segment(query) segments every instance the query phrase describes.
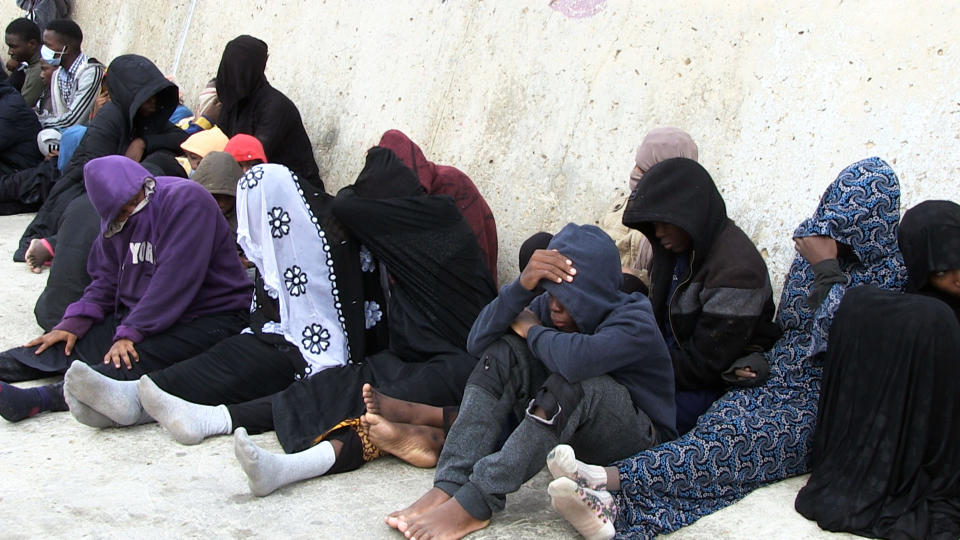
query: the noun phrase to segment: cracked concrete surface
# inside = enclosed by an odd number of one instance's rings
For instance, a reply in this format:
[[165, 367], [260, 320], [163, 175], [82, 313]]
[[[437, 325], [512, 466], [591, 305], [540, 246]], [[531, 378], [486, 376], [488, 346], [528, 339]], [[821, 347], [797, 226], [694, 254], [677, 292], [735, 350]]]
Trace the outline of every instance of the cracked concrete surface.
[[[300, 482], [261, 499], [251, 495], [233, 453], [232, 437], [213, 438], [191, 448], [177, 444], [161, 427], [150, 425], [124, 429], [94, 430], [76, 422], [68, 413], [53, 413], [12, 424], [0, 420], [0, 538], [64, 537], [97, 538], [216, 537], [221, 538], [403, 538], [381, 521], [388, 512], [406, 506], [431, 486], [432, 471], [413, 468], [393, 458], [382, 458], [355, 472]], [[850, 537], [825, 533], [793, 510], [793, 498], [806, 479], [802, 476], [757, 491], [742, 501], [670, 536], [683, 539], [728, 539]], [[23, 343], [41, 332], [33, 319], [32, 308], [48, 274], [36, 275], [10, 260], [16, 241], [32, 216], [0, 217], [0, 271], [5, 278], [0, 286], [0, 346], [4, 349]], [[576, 532], [551, 509], [546, 491], [549, 475], [545, 470], [508, 499], [507, 510], [487, 529], [470, 538], [577, 538]], [[253, 437], [258, 444], [276, 452], [282, 451], [272, 432]]]

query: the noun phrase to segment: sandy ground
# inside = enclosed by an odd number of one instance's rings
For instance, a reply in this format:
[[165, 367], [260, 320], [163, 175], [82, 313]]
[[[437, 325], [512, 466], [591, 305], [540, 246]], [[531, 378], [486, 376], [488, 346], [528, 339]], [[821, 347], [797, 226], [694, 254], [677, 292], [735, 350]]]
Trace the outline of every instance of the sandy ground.
[[[94, 430], [76, 422], [68, 413], [55, 413], [12, 424], [0, 420], [0, 538], [55, 537], [96, 538], [143, 537], [403, 538], [381, 522], [384, 515], [408, 504], [431, 486], [432, 472], [404, 464], [393, 458], [382, 458], [355, 472], [307, 481], [280, 490], [263, 499], [251, 495], [233, 453], [232, 437], [215, 438], [193, 447], [180, 446], [161, 427], [150, 425], [124, 429]], [[793, 499], [806, 480], [803, 476], [759, 490], [740, 502], [672, 535], [684, 539], [816, 538], [830, 536], [816, 527], [793, 511]], [[7, 348], [23, 343], [41, 332], [33, 317], [33, 305], [46, 280], [46, 274], [36, 275], [10, 260], [16, 242], [31, 216], [0, 217], [0, 347]], [[575, 532], [551, 509], [545, 488], [550, 476], [544, 471], [508, 498], [507, 509], [489, 528], [471, 538], [577, 538]], [[281, 452], [273, 433], [254, 437], [261, 446]]]

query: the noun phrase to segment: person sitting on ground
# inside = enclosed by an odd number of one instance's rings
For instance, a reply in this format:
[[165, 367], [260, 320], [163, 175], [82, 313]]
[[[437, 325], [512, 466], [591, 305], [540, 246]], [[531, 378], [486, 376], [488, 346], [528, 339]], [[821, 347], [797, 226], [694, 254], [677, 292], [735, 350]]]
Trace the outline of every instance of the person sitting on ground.
[[236, 208], [237, 188], [237, 182], [244, 174], [243, 170], [230, 154], [220, 151], [211, 151], [198, 163], [198, 167], [191, 178], [206, 189], [215, 199], [222, 213], [236, 233], [238, 224]]
[[217, 96], [216, 89], [216, 78], [209, 81], [199, 95], [195, 113], [191, 116], [183, 119], [176, 123], [177, 127], [190, 135], [204, 130], [208, 130], [213, 128], [218, 118], [221, 105]]
[[905, 274], [895, 238], [899, 216], [899, 183], [891, 167], [878, 157], [872, 157], [846, 167], [825, 192], [814, 215], [800, 224], [793, 234], [798, 253], [785, 279], [777, 320], [784, 334], [765, 356], [770, 366], [770, 379], [760, 387], [731, 389], [699, 418], [694, 429], [676, 440], [640, 453], [606, 468], [580, 462], [571, 448], [559, 446], [548, 460], [548, 467], [556, 479], [548, 488], [554, 507], [587, 538], [611, 538], [615, 533], [646, 538], [669, 533], [738, 501], [756, 488], [809, 471], [808, 454], [815, 423], [822, 368], [819, 355], [825, 350], [832, 318], [847, 288], [866, 284], [888, 289], [900, 289]]
[[636, 151], [634, 167], [630, 170], [627, 194], [618, 189], [612, 208], [599, 220], [599, 226], [615, 240], [619, 250], [624, 271], [638, 277], [648, 288], [650, 279], [649, 273], [653, 255], [652, 245], [642, 233], [623, 224], [623, 214], [628, 202], [628, 198], [647, 171], [661, 161], [672, 158], [682, 157], [698, 161], [698, 148], [690, 135], [684, 131], [674, 127], [657, 127], [649, 131]]
[[[76, 151], [39, 211], [22, 236], [13, 260], [25, 262], [29, 247], [31, 268], [37, 268], [55, 255], [58, 233], [66, 207], [83, 192], [83, 172], [85, 164], [92, 159], [118, 153], [141, 163], [153, 163], [169, 175], [186, 176], [181, 167], [172, 168], [167, 164], [174, 160], [173, 156], [181, 152], [180, 145], [188, 136], [168, 121], [170, 114], [176, 106], [178, 89], [164, 77], [151, 61], [139, 55], [122, 55], [111, 61], [107, 83], [111, 99], [97, 113]], [[85, 266], [82, 260], [75, 263]], [[45, 238], [47, 246], [40, 240]]]
[[[410, 506], [387, 517], [387, 523], [410, 537], [458, 538], [486, 526], [494, 513], [504, 508], [506, 494], [514, 492], [541, 469], [548, 452], [560, 442], [570, 442], [582, 452], [605, 464], [675, 437], [673, 368], [648, 300], [641, 295], [621, 293], [622, 274], [619, 256], [613, 240], [596, 226], [568, 224], [552, 238], [548, 250], [537, 250], [518, 279], [502, 288], [499, 296], [482, 311], [470, 332], [468, 350], [481, 359], [469, 380], [461, 406], [440, 453], [433, 488]], [[498, 452], [494, 451], [500, 431], [512, 411], [523, 419]]]
[[[43, 160], [43, 156], [38, 150], [37, 137], [41, 129], [35, 115], [26, 104], [18, 91], [11, 86], [7, 80], [0, 80], [0, 175], [9, 175], [16, 172], [35, 167]], [[5, 193], [0, 193], [0, 200], [10, 200], [10, 196]]]
[[57, 19], [50, 22], [43, 33], [43, 44], [41, 54], [43, 61], [57, 68], [52, 77], [51, 95], [57, 114], [43, 114], [39, 117], [42, 127], [62, 130], [77, 124], [86, 125], [96, 98], [99, 92], [105, 68], [99, 61], [87, 57], [82, 51], [83, 34], [80, 28], [74, 21], [67, 19]]
[[[89, 266], [93, 280], [80, 299], [68, 307], [61, 322], [51, 331], [21, 347], [0, 353], [0, 380], [11, 382], [36, 379], [65, 372], [71, 360], [80, 360], [112, 378], [130, 380], [198, 354], [224, 338], [239, 332], [246, 324], [252, 289], [234, 249], [229, 228], [212, 197], [194, 182], [174, 177], [155, 177], [137, 162], [122, 156], [109, 156], [90, 161], [84, 169], [88, 194], [101, 219], [101, 231], [91, 250]], [[68, 410], [62, 382], [25, 390], [0, 382], [0, 415], [12, 423], [42, 412]]]
[[468, 176], [455, 167], [437, 164], [427, 161], [420, 147], [399, 130], [389, 130], [382, 135], [378, 146], [392, 150], [406, 166], [415, 172], [428, 195], [447, 195], [453, 198], [464, 217], [476, 234], [478, 241], [486, 256], [489, 269], [496, 285], [498, 274], [497, 268], [498, 246], [496, 221], [491, 210], [475, 185]]
[[237, 161], [244, 173], [248, 172], [250, 169], [256, 165], [267, 162], [267, 157], [262, 144], [259, 139], [251, 135], [243, 134], [238, 134], [230, 138], [223, 151], [229, 154]]
[[229, 138], [241, 133], [255, 136], [263, 145], [265, 152], [273, 162], [283, 164], [292, 170], [303, 180], [323, 189], [323, 184], [313, 153], [313, 147], [303, 125], [300, 113], [295, 105], [289, 98], [269, 84], [264, 73], [268, 56], [267, 43], [248, 35], [242, 35], [227, 43], [221, 59], [216, 79], [216, 91], [222, 106], [218, 116], [217, 124]]
[[[266, 398], [227, 406], [231, 422], [220, 422], [225, 416], [215, 407], [189, 403], [159, 389], [146, 378], [141, 383], [140, 398], [144, 408], [180, 442], [195, 444], [205, 437], [230, 433], [235, 428], [235, 453], [255, 495], [264, 496], [285, 485], [320, 475], [353, 470], [386, 452], [405, 456], [402, 441], [384, 439], [382, 448], [370, 442], [374, 428], [362, 424], [360, 417], [365, 413], [360, 389], [368, 382], [401, 399], [421, 401], [436, 407], [458, 405], [466, 381], [477, 360], [464, 350], [471, 323], [495, 293], [482, 250], [468, 224], [449, 197], [425, 195], [417, 177], [389, 149], [374, 147], [367, 153], [366, 164], [355, 183], [341, 190], [333, 204], [333, 216], [361, 245], [359, 260], [364, 277], [364, 286], [382, 290], [382, 301], [364, 303], [366, 328], [381, 328], [377, 343], [390, 345], [386, 350], [368, 347], [363, 361], [323, 370], [295, 383], [282, 392]], [[274, 430], [284, 450], [290, 455], [276, 455], [259, 448], [247, 434]], [[313, 329], [305, 329], [298, 338], [321, 346], [326, 340]], [[429, 460], [416, 462], [422, 466], [431, 466]], [[254, 166], [247, 178], [260, 168]]]
[[202, 159], [211, 152], [223, 152], [228, 142], [228, 137], [215, 125], [212, 129], [197, 132], [191, 135], [180, 145], [184, 153], [190, 167], [187, 172], [192, 175], [197, 169]]
[[[57, 152], [51, 153], [33, 168], [25, 169], [12, 174], [0, 175], [0, 215], [9, 215], [37, 211], [48, 196], [54, 183], [60, 177], [61, 169], [72, 154], [86, 130], [86, 126], [74, 126], [61, 133], [51, 129], [41, 130], [38, 134], [38, 142], [42, 141], [40, 147], [49, 150], [51, 142], [56, 137]], [[41, 270], [30, 268], [36, 272]]]
[[[333, 197], [298, 181], [291, 171], [278, 163], [258, 166], [241, 180], [236, 202], [239, 208], [239, 241], [258, 269], [249, 327], [241, 333], [227, 338], [197, 356], [145, 376], [142, 384], [194, 403], [219, 405], [220, 416], [211, 419], [230, 424], [230, 415], [224, 404], [240, 403], [278, 393], [298, 379], [363, 358], [385, 321], [366, 325], [364, 306], [384, 299], [364, 294], [380, 292], [377, 281], [365, 288], [358, 244], [338, 225], [330, 213]], [[65, 374], [66, 392], [83, 406], [70, 405], [71, 413], [81, 422], [96, 427], [128, 425], [142, 416], [137, 381], [113, 380], [76, 361]], [[239, 173], [239, 167], [228, 154], [214, 152], [205, 157], [196, 176], [206, 172], [211, 161], [223, 155]], [[162, 423], [169, 415], [148, 406]]]
[[952, 539], [960, 537], [960, 403], [954, 387], [960, 373], [960, 205], [949, 201], [925, 201], [903, 213], [897, 239], [908, 273], [907, 294], [870, 287], [853, 288], [843, 298], [832, 325], [824, 362], [824, 372], [810, 461], [811, 475], [796, 497], [796, 510], [825, 529], [875, 538]]
[[743, 376], [732, 380], [737, 384], [759, 384], [765, 379], [766, 365], [761, 358], [743, 356], [768, 350], [779, 336], [779, 330], [773, 321], [775, 310], [768, 271], [762, 257], [751, 240], [727, 215], [724, 201], [708, 172], [695, 161], [684, 158], [672, 158], [659, 163], [646, 172], [631, 196], [624, 213], [624, 224], [643, 233], [652, 245], [653, 253], [649, 296], [660, 328], [672, 356], [677, 387], [677, 431], [682, 434], [690, 429], [697, 419], [723, 392], [728, 383], [723, 374], [739, 370]]
[[17, 0], [17, 6], [25, 11], [24, 16], [30, 20], [35, 22], [43, 31], [52, 20], [67, 18], [71, 15], [73, 0]]
[[42, 43], [41, 29], [31, 20], [24, 18], [18, 18], [9, 23], [5, 31], [5, 42], [8, 48], [10, 59], [5, 66], [11, 72], [10, 84], [20, 92], [27, 105], [32, 108], [36, 106], [39, 101], [44, 88], [41, 76], [41, 56], [40, 51]]

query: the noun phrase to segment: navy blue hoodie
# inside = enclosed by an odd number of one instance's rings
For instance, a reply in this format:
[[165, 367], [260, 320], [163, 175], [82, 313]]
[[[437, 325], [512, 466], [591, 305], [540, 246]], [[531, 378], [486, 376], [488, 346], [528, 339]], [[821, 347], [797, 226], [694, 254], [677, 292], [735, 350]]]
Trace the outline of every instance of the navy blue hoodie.
[[[548, 248], [557, 250], [572, 261], [577, 273], [572, 282], [557, 283], [542, 281], [541, 285], [547, 292], [539, 295], [524, 288], [517, 279], [501, 288], [499, 296], [484, 308], [473, 325], [467, 342], [468, 352], [477, 356], [509, 330], [513, 321], [524, 308], [530, 308], [543, 323], [528, 330], [527, 341], [531, 353], [546, 365], [551, 372], [558, 373], [572, 383], [607, 374], [628, 389], [635, 407], [647, 414], [655, 425], [660, 442], [676, 438], [673, 368], [670, 357], [647, 298], [637, 293], [627, 294], [620, 291], [622, 276], [619, 254], [613, 240], [597, 226], [588, 225], [581, 226], [570, 223], [552, 238]], [[549, 298], [551, 294], [565, 307], [578, 327], [579, 332], [562, 332], [554, 327], [550, 317]]]

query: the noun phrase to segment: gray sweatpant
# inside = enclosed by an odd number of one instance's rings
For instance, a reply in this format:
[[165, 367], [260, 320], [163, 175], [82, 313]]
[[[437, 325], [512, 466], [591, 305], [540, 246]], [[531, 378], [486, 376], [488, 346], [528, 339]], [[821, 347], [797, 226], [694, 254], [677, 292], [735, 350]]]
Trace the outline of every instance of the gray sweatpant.
[[[634, 407], [627, 389], [606, 375], [571, 384], [557, 374], [550, 374], [542, 363], [530, 354], [525, 341], [514, 336], [506, 336], [487, 349], [468, 380], [458, 416], [448, 434], [438, 462], [434, 485], [457, 500], [473, 518], [484, 520], [505, 507], [505, 495], [514, 491], [540, 471], [550, 450], [559, 443], [571, 444], [580, 458], [589, 462], [605, 464], [628, 457], [656, 443], [656, 432], [648, 416]], [[500, 433], [512, 410], [522, 419], [499, 451], [494, 452]], [[531, 414], [539, 405], [548, 413], [546, 421]]]

